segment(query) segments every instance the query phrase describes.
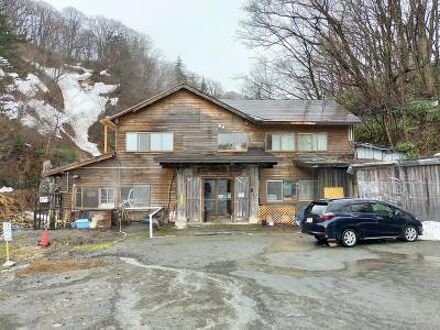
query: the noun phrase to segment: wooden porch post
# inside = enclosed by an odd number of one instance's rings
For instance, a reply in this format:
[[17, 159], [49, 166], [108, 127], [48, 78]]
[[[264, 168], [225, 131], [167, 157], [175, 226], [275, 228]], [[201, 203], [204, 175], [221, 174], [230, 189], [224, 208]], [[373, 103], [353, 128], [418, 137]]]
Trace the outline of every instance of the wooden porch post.
[[250, 194], [250, 206], [249, 219], [249, 223], [256, 223], [258, 222], [259, 200], [259, 183], [260, 185], [259, 178], [259, 167], [257, 166], [251, 166], [250, 169], [250, 185], [251, 189]]
[[186, 172], [184, 168], [176, 168], [176, 188], [177, 186], [176, 193], [177, 193], [176, 200], [176, 220], [175, 224], [178, 229], [182, 229], [187, 226], [186, 207], [186, 191], [185, 172]]
[[104, 154], [107, 154], [108, 152], [108, 126], [106, 125], [104, 125]]

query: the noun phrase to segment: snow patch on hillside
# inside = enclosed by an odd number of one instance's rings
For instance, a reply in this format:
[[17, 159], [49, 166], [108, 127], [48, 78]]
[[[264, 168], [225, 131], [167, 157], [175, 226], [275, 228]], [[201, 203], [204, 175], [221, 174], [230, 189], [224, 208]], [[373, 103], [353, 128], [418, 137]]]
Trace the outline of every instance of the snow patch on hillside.
[[[80, 65], [66, 65], [61, 69], [49, 68], [33, 63], [37, 69], [42, 70], [57, 83], [62, 93], [64, 101], [64, 109], [58, 109], [38, 97], [50, 91], [41, 80], [34, 74], [28, 74], [25, 79], [20, 78], [18, 74], [13, 72], [6, 73], [3, 69], [10, 64], [4, 59], [0, 57], [0, 68], [4, 74], [9, 76], [12, 82], [6, 89], [6, 93], [0, 95], [0, 107], [10, 119], [20, 119], [24, 125], [35, 129], [44, 134], [55, 131], [61, 132], [70, 137], [79, 148], [95, 156], [101, 154], [96, 144], [89, 141], [88, 130], [105, 110], [105, 106], [110, 97], [104, 95], [112, 92], [119, 86], [115, 85], [108, 85], [102, 82], [90, 82], [93, 70], [85, 68]], [[73, 130], [73, 135], [64, 129], [64, 124], [69, 124]], [[111, 104], [116, 106], [117, 98], [111, 98]]]
[[9, 193], [14, 191], [15, 190], [11, 187], [4, 186], [0, 188], [0, 193]]
[[107, 70], [103, 70], [98, 73], [102, 76], [110, 76], [110, 75]]
[[113, 98], [110, 98], [110, 103], [112, 106], [116, 106], [119, 100], [119, 98], [117, 97]]
[[41, 81], [36, 75], [29, 73], [26, 78], [27, 79], [23, 79], [16, 77], [14, 80], [13, 84], [16, 89], [20, 92], [28, 97], [34, 97], [40, 91], [44, 93], [48, 93], [48, 89]]
[[[107, 85], [101, 82], [96, 82], [92, 86], [88, 80], [94, 71], [77, 65], [73, 68], [83, 71], [85, 73], [71, 72], [63, 72], [56, 80], [62, 92], [64, 100], [64, 114], [69, 118], [69, 122], [76, 134], [72, 138], [78, 147], [90, 153], [94, 156], [100, 155], [97, 145], [89, 141], [88, 130], [98, 119], [101, 113], [105, 112], [105, 106], [110, 98], [101, 95], [110, 93], [118, 87], [117, 85]], [[56, 70], [52, 68], [45, 68], [46, 73], [50, 76], [55, 77]]]
[[[37, 97], [40, 94], [45, 95], [49, 90], [39, 78], [35, 75], [30, 73], [24, 79], [19, 77], [18, 73], [12, 72], [5, 72], [5, 76], [7, 75], [12, 81], [6, 88], [4, 94], [0, 95], [0, 105], [5, 115], [12, 119], [20, 119], [23, 125], [35, 129], [42, 134], [46, 134], [53, 131], [58, 127], [61, 132], [65, 132], [60, 126], [68, 120], [63, 113], [54, 108], [53, 106]], [[2, 58], [0, 65], [10, 70], [11, 68], [6, 60]], [[58, 131], [59, 138], [61, 136]]]

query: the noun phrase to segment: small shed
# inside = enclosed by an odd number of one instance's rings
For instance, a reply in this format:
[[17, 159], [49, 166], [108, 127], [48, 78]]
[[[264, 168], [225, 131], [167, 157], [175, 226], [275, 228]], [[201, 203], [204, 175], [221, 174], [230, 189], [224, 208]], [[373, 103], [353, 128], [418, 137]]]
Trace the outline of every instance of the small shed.
[[404, 153], [396, 151], [389, 147], [385, 146], [366, 143], [355, 143], [355, 155], [357, 159], [368, 159], [387, 162], [406, 159], [406, 155]]

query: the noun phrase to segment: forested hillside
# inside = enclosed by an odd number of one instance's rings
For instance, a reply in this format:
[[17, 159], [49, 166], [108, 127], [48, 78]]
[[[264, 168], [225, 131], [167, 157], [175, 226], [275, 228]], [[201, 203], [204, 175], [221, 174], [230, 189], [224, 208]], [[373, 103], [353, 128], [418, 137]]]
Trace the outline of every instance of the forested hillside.
[[364, 1], [338, 0], [248, 0], [245, 7], [246, 17], [242, 20], [241, 37], [251, 48], [259, 48], [261, 56], [253, 71], [247, 77], [248, 94], [261, 98], [293, 97], [306, 98], [335, 98], [353, 112], [363, 118], [364, 124], [357, 128], [356, 140], [391, 145], [406, 152], [412, 157], [439, 153], [440, 115], [439, 97], [440, 79], [440, 29], [439, 4], [437, 0], [392, 0]]
[[180, 57], [174, 62], [165, 61], [148, 36], [137, 32], [114, 20], [103, 17], [88, 17], [74, 8], [69, 8], [59, 11], [42, 1], [20, 0], [5, 0], [0, 3], [0, 185], [26, 188], [37, 185], [43, 161], [49, 159], [53, 165], [59, 165], [100, 153], [100, 144], [102, 131], [97, 122], [100, 116], [114, 113], [179, 83], [187, 83], [217, 97], [223, 94], [222, 88], [218, 82], [199, 75], [186, 69]]

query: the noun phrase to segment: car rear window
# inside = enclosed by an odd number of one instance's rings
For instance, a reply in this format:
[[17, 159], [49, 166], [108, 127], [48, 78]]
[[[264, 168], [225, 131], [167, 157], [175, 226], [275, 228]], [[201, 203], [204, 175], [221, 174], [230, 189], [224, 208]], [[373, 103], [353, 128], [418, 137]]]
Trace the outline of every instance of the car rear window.
[[317, 204], [313, 204], [311, 208], [309, 210], [310, 213], [314, 215], [319, 215], [323, 213], [324, 213], [328, 206], [328, 204], [324, 203], [315, 203]]

